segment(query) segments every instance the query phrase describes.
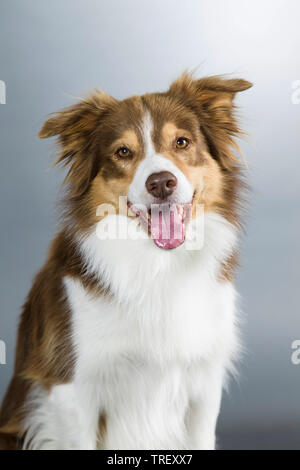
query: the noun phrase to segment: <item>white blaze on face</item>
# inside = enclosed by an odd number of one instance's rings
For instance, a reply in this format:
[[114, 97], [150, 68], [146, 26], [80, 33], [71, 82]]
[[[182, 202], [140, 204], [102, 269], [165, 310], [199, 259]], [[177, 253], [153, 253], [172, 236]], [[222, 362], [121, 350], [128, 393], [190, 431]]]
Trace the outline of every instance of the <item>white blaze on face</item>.
[[[186, 225], [190, 215], [191, 209], [191, 202], [194, 194], [194, 190], [191, 184], [179, 168], [167, 158], [161, 155], [156, 152], [153, 144], [152, 137], [153, 124], [149, 112], [145, 118], [142, 130], [145, 149], [145, 157], [139, 166], [132, 182], [129, 188], [128, 198], [131, 204], [132, 209], [140, 219], [141, 224], [151, 233], [151, 237], [156, 245], [162, 249], [174, 249], [181, 245], [185, 239]], [[167, 171], [173, 174], [177, 180], [177, 186], [174, 191], [168, 198], [166, 203], [157, 206], [158, 201], [147, 191], [146, 184], [148, 177], [154, 173], [157, 173]], [[148, 211], [151, 207], [151, 213]]]
[[181, 170], [173, 163], [168, 159], [155, 151], [152, 139], [153, 124], [149, 113], [147, 113], [145, 117], [142, 129], [145, 151], [145, 157], [138, 167], [137, 171], [129, 188], [128, 198], [131, 203], [136, 204], [143, 204], [149, 206], [155, 202], [155, 198], [147, 192], [146, 185], [147, 178], [154, 173], [165, 171], [168, 171], [174, 175], [177, 179], [177, 187], [173, 193], [168, 199], [169, 203], [182, 204], [191, 202], [193, 196], [194, 190], [191, 184]]

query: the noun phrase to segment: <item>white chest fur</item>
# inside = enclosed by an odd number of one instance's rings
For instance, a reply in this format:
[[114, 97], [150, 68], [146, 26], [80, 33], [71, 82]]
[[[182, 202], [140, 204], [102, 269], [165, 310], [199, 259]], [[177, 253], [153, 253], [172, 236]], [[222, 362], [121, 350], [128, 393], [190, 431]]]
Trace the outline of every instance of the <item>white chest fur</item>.
[[85, 413], [97, 416], [103, 412], [107, 418], [107, 434], [102, 446], [108, 448], [177, 448], [188, 447], [186, 431], [184, 425], [185, 415], [190, 401], [196, 396], [207, 393], [205, 386], [212, 368], [228, 367], [236, 344], [234, 325], [234, 290], [231, 284], [218, 282], [216, 274], [219, 264], [232, 249], [235, 242], [235, 235], [231, 226], [218, 215], [206, 215], [204, 248], [198, 252], [186, 252], [182, 246], [174, 252], [163, 252], [153, 245], [150, 240], [98, 240], [93, 233], [81, 243], [81, 248], [87, 263], [87, 268], [99, 277], [113, 295], [94, 298], [86, 292], [80, 282], [69, 278], [64, 279], [72, 314], [73, 339], [77, 354], [74, 383], [76, 389], [89, 404]]

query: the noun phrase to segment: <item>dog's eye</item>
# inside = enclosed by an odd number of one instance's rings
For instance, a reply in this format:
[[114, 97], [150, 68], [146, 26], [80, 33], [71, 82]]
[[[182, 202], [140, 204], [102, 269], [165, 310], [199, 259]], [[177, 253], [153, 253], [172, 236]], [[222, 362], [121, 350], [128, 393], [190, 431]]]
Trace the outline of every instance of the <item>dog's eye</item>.
[[185, 149], [189, 146], [190, 142], [189, 139], [188, 139], [184, 137], [181, 137], [176, 140], [176, 148], [179, 149]]
[[117, 155], [118, 156], [123, 158], [130, 157], [132, 154], [128, 148], [124, 146], [118, 149], [116, 153]]

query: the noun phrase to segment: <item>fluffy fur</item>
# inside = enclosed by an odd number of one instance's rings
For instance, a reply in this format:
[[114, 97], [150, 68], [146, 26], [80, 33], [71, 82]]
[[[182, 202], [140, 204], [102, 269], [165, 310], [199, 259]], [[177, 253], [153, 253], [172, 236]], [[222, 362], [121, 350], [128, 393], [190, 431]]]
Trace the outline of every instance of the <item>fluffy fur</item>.
[[[24, 307], [20, 322], [14, 375], [2, 405], [0, 417], [0, 448], [56, 449], [215, 449], [215, 428], [224, 383], [238, 351], [233, 274], [236, 267], [242, 181], [240, 165], [232, 152], [233, 138], [239, 134], [232, 102], [236, 92], [248, 89], [252, 85], [244, 80], [213, 77], [197, 80], [185, 74], [164, 93], [156, 93], [119, 101], [97, 91], [85, 100], [51, 117], [41, 129], [40, 138], [58, 136], [60, 151], [59, 161], [69, 166], [62, 227], [52, 244], [47, 261], [35, 281]], [[203, 227], [201, 249], [187, 249], [187, 241], [173, 250], [160, 249], [140, 226], [140, 221], [130, 211], [124, 215], [120, 209], [119, 197], [127, 196], [131, 204], [159, 203], [144, 187], [150, 174], [167, 170], [177, 177], [177, 187], [168, 199], [171, 204], [192, 204], [191, 219], [187, 227], [186, 238]], [[176, 143], [183, 135], [189, 144], [183, 151]], [[111, 204], [116, 209], [108, 215], [98, 207]], [[98, 239], [103, 226], [113, 237]], [[129, 229], [135, 233], [134, 237], [122, 237], [120, 231]], [[130, 149], [123, 158], [120, 148]], [[197, 204], [203, 206], [201, 213], [196, 211]]]

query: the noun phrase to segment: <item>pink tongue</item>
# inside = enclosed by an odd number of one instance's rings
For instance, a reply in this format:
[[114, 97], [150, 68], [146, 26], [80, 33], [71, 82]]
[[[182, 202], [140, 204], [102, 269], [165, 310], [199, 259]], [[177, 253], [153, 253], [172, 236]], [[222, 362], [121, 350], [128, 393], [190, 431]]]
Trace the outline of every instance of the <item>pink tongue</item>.
[[162, 249], [173, 249], [181, 245], [185, 239], [185, 229], [183, 219], [179, 214], [178, 208], [175, 204], [171, 207], [167, 204], [163, 204], [152, 210], [151, 217], [151, 236], [158, 247]]

